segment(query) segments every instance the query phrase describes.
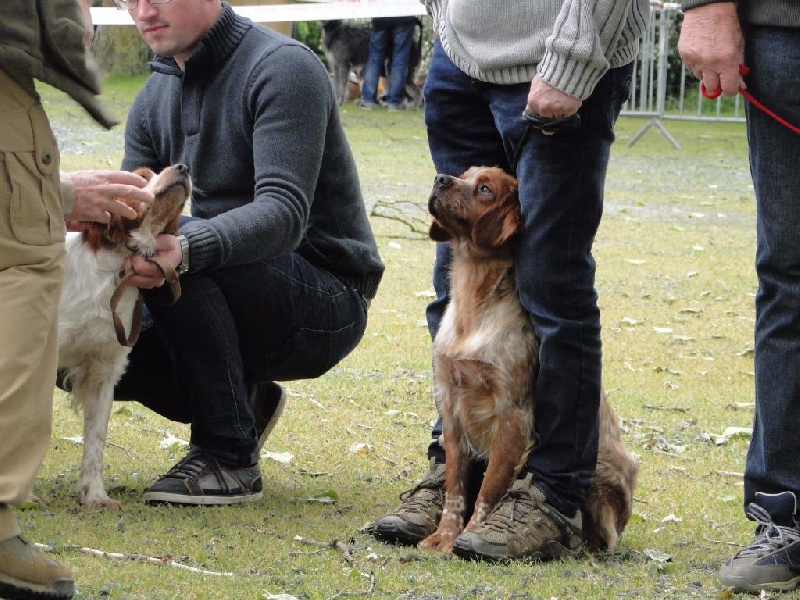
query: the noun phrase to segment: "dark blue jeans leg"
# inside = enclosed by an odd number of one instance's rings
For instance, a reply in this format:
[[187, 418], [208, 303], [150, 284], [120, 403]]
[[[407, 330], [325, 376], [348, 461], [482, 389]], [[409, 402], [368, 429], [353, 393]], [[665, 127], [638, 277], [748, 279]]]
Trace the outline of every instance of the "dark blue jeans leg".
[[[540, 344], [538, 371], [535, 375], [535, 422], [537, 442], [528, 458], [527, 468], [546, 491], [549, 502], [566, 514], [571, 514], [582, 505], [596, 466], [598, 437], [598, 412], [601, 390], [602, 368], [600, 317], [595, 286], [595, 264], [592, 247], [602, 214], [604, 187], [615, 121], [630, 89], [631, 71], [630, 66], [610, 70], [597, 85], [591, 97], [585, 100], [580, 110], [583, 125], [576, 131], [546, 136], [534, 130], [518, 148], [516, 156], [518, 185], [523, 219], [516, 257], [517, 284], [521, 302], [529, 313]], [[519, 119], [518, 103], [512, 106], [501, 90], [497, 95], [495, 114], [508, 149], [518, 137]]]
[[[480, 88], [482, 84], [476, 84], [447, 58], [438, 40], [436, 40], [424, 89], [424, 114], [430, 151], [437, 173], [459, 176], [470, 167], [476, 165], [492, 165], [499, 166], [510, 172], [502, 140], [494, 124], [494, 119]], [[427, 307], [426, 316], [431, 339], [435, 338], [449, 298], [449, 282], [450, 256], [449, 245], [440, 243], [436, 247], [436, 255], [433, 271], [433, 281], [436, 297]], [[442, 431], [440, 418], [432, 430], [432, 441], [428, 450], [428, 457], [444, 463], [444, 452], [438, 441]]]
[[377, 91], [379, 79], [384, 69], [384, 64], [387, 53], [387, 49], [389, 42], [389, 35], [390, 29], [385, 28], [383, 29], [373, 29], [370, 36], [368, 59], [364, 69], [362, 87], [362, 101], [367, 104], [375, 104], [377, 101]]
[[[744, 496], [745, 506], [754, 501], [756, 492], [771, 493], [792, 491], [800, 498], [800, 438], [796, 435], [800, 425], [800, 245], [797, 240], [800, 229], [800, 177], [797, 172], [800, 161], [800, 137], [748, 103], [746, 110], [751, 169], [757, 204], [757, 239], [756, 268], [759, 284], [756, 301], [755, 346], [755, 375], [756, 403], [753, 434], [746, 460]], [[745, 30], [746, 63], [752, 70], [746, 80], [749, 92], [759, 101], [791, 123], [800, 125], [800, 30], [786, 28], [754, 27]]]
[[191, 423], [191, 444], [213, 454], [224, 463], [247, 465], [257, 461], [255, 428], [246, 390], [247, 383], [272, 380], [280, 381], [318, 377], [334, 366], [356, 346], [363, 335], [367, 323], [366, 303], [358, 293], [332, 275], [313, 266], [297, 255], [291, 254], [272, 260], [181, 277], [182, 296], [176, 304], [167, 307], [149, 299], [147, 306], [156, 327], [143, 331], [131, 354], [128, 369], [116, 389], [116, 398], [137, 400], [168, 418]]
[[408, 74], [410, 53], [414, 38], [414, 32], [416, 25], [412, 23], [404, 23], [392, 27], [391, 31], [392, 39], [391, 64], [389, 70], [387, 97], [387, 105], [401, 105], [405, 98], [405, 84]]

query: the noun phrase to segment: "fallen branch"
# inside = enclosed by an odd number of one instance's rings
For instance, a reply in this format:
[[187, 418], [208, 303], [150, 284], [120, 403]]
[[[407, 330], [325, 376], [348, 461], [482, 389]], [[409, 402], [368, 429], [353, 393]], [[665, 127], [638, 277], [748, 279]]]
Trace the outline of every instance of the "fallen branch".
[[234, 576], [233, 572], [217, 572], [190, 566], [172, 560], [170, 556], [158, 557], [145, 555], [134, 553], [125, 553], [111, 552], [85, 547], [70, 545], [56, 546], [36, 543], [34, 547], [49, 552], [74, 551], [92, 556], [96, 556], [105, 558], [130, 560], [172, 567], [186, 570], [190, 572], [203, 575], [222, 576]]
[[407, 226], [413, 233], [418, 234], [427, 238], [429, 225], [429, 220], [426, 212], [418, 205], [414, 203], [401, 201], [389, 202], [378, 200], [373, 206], [370, 216], [379, 217], [397, 221]]

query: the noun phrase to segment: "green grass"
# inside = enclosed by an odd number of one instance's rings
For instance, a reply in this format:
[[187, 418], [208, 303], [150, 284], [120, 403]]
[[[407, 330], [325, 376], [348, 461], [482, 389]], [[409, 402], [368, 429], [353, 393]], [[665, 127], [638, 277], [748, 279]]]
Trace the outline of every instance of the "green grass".
[[[281, 593], [308, 600], [354, 596], [413, 599], [490, 598], [572, 599], [618, 598], [673, 599], [726, 597], [715, 578], [720, 564], [751, 538], [752, 528], [741, 512], [741, 477], [748, 438], [736, 436], [718, 445], [712, 437], [730, 427], [751, 426], [753, 390], [754, 199], [748, 173], [744, 125], [671, 122], [664, 124], [683, 147], [678, 152], [653, 128], [630, 149], [626, 144], [646, 122], [621, 118], [608, 177], [605, 215], [595, 246], [603, 324], [605, 386], [625, 428], [625, 440], [641, 462], [634, 514], [617, 553], [546, 564], [483, 565], [454, 560], [432, 552], [382, 545], [358, 530], [370, 520], [396, 507], [399, 493], [412, 486], [426, 471], [425, 450], [435, 414], [431, 395], [430, 342], [424, 323], [434, 245], [399, 219], [372, 217], [387, 272], [370, 312], [370, 324], [362, 344], [334, 370], [317, 380], [290, 383], [288, 407], [269, 442], [268, 451], [293, 455], [288, 464], [264, 458], [265, 500], [251, 505], [225, 508], [146, 507], [140, 493], [182, 455], [183, 448], [158, 446], [170, 434], [187, 440], [187, 427], [164, 420], [136, 403], [118, 403], [111, 419], [105, 476], [111, 495], [125, 503], [121, 513], [81, 508], [74, 494], [82, 447], [67, 438], [81, 434], [81, 421], [60, 392], [56, 392], [53, 445], [42, 468], [36, 491], [50, 498], [49, 506], [20, 513], [25, 533], [33, 540], [62, 545], [58, 558], [74, 567], [80, 599], [258, 599]], [[421, 112], [358, 111], [351, 103], [341, 112], [357, 160], [367, 205], [404, 201], [423, 206], [434, 174], [427, 147]], [[120, 164], [122, 129], [101, 133], [73, 103], [45, 89], [46, 104], [62, 142], [64, 168], [102, 168]], [[104, 92], [122, 118], [141, 80], [108, 82]], [[168, 557], [183, 564], [232, 575], [203, 575], [134, 559], [136, 555]], [[353, 545], [350, 563], [340, 549], [301, 543], [295, 536], [326, 543], [336, 540]], [[124, 559], [86, 555], [70, 545], [126, 554]], [[336, 502], [319, 502], [327, 494]]]

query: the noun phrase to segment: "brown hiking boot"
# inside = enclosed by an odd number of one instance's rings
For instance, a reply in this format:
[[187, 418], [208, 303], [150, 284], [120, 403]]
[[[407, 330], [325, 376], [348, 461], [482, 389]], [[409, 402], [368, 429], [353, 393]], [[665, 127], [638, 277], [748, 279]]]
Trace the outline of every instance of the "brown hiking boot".
[[405, 492], [401, 495], [402, 503], [397, 510], [378, 519], [373, 524], [372, 533], [378, 539], [386, 542], [409, 545], [415, 545], [435, 531], [442, 513], [444, 499], [445, 465], [436, 463], [432, 458], [430, 468], [426, 477], [412, 489]]
[[0, 542], [0, 598], [12, 600], [54, 600], [71, 599], [74, 594], [74, 582], [71, 577], [70, 569], [42, 556], [33, 546], [19, 535]]
[[250, 391], [249, 399], [254, 413], [256, 430], [259, 437], [258, 444], [258, 453], [260, 454], [268, 438], [281, 415], [285, 405], [287, 394], [283, 387], [270, 381], [253, 385]]
[[491, 561], [505, 561], [518, 559], [541, 560], [580, 555], [586, 543], [581, 529], [582, 518], [579, 510], [573, 518], [567, 518], [547, 503], [543, 492], [532, 484], [532, 475], [528, 474], [524, 479], [517, 479], [482, 525], [457, 537], [453, 549], [454, 554], [467, 559]]

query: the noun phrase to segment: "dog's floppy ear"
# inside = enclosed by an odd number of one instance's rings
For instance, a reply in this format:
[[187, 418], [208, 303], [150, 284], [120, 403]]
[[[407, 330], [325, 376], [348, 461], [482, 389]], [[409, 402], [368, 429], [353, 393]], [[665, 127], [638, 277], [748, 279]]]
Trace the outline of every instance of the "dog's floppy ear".
[[452, 239], [452, 235], [434, 218], [429, 229], [429, 235], [432, 240], [438, 242], [445, 242]]
[[475, 223], [472, 229], [472, 240], [478, 247], [491, 248], [499, 248], [512, 239], [518, 231], [521, 215], [516, 189], [513, 189], [504, 201], [501, 207], [483, 214]]

